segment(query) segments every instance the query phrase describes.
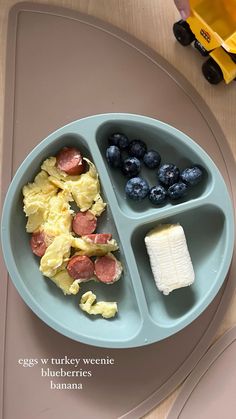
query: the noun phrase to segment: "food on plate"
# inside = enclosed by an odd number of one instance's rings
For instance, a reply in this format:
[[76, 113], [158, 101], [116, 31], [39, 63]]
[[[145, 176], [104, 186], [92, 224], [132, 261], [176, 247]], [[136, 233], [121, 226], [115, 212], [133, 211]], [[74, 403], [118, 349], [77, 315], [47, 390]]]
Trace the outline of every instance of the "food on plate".
[[67, 270], [70, 276], [75, 279], [81, 282], [89, 280], [93, 278], [94, 276], [94, 262], [87, 256], [86, 255], [82, 256], [78, 255], [74, 255], [69, 261], [67, 265]]
[[117, 303], [115, 302], [110, 302], [102, 301], [96, 302], [96, 295], [91, 292], [92, 291], [88, 291], [82, 295], [81, 300], [79, 305], [81, 309], [91, 315], [96, 315], [100, 314], [103, 317], [107, 319], [116, 316], [114, 315], [118, 312]]
[[167, 193], [166, 189], [162, 186], [161, 185], [157, 185], [152, 187], [149, 192], [148, 197], [152, 204], [157, 205], [159, 205], [165, 203], [167, 198]]
[[[158, 206], [171, 201], [177, 201], [187, 196], [189, 190], [200, 182], [203, 178], [203, 171], [201, 167], [196, 164], [181, 170], [174, 163], [164, 163], [160, 166], [162, 158], [158, 151], [152, 149], [148, 150], [146, 143], [142, 140], [129, 140], [125, 134], [121, 133], [113, 133], [108, 138], [108, 142], [109, 146], [106, 150], [106, 159], [110, 168], [119, 168], [122, 174], [129, 179], [125, 186], [125, 193], [128, 198], [135, 201], [141, 201], [148, 197], [149, 201], [152, 205]], [[153, 180], [147, 181], [142, 175], [142, 170], [143, 166], [152, 170], [156, 170], [156, 176], [158, 184], [150, 187], [147, 185]]]
[[167, 187], [169, 187], [175, 183], [178, 182], [180, 174], [180, 170], [173, 164], [163, 164], [159, 169], [157, 175], [159, 180], [161, 184]]
[[58, 187], [53, 184], [49, 181], [49, 177], [47, 173], [42, 170], [37, 175], [32, 183], [29, 183], [23, 187], [23, 195], [24, 211], [27, 217], [26, 231], [29, 233], [36, 231], [47, 218], [48, 214], [49, 204], [51, 198], [57, 194]]
[[96, 244], [106, 244], [112, 239], [112, 235], [109, 233], [97, 233], [95, 234], [88, 234], [83, 238], [86, 240]]
[[110, 252], [113, 252], [119, 249], [118, 245], [115, 239], [112, 239], [108, 240], [104, 243], [98, 243], [95, 239], [95, 241], [91, 240], [91, 238], [87, 236], [83, 236], [81, 237], [74, 237], [72, 240], [72, 245], [76, 250], [76, 254], [80, 255], [95, 256], [102, 256]]
[[151, 268], [157, 288], [165, 295], [167, 295], [174, 290], [183, 287], [193, 284], [195, 278], [194, 271], [188, 248], [184, 231], [181, 225], [177, 224], [160, 224], [145, 236], [145, 243], [150, 262]]
[[134, 177], [134, 178], [129, 179], [125, 187], [125, 192], [127, 196], [131, 199], [136, 201], [140, 201], [144, 199], [148, 195], [149, 191], [149, 186], [146, 180], [142, 178], [138, 177]]
[[89, 210], [87, 211], [81, 212], [76, 213], [73, 219], [72, 226], [74, 233], [81, 236], [91, 234], [96, 230], [97, 224], [97, 219], [94, 214], [90, 211]]
[[125, 150], [128, 148], [129, 144], [129, 140], [127, 136], [122, 133], [114, 133], [109, 136], [108, 141], [109, 145], [113, 145], [117, 146], [120, 150]]
[[60, 170], [65, 172], [69, 175], [79, 175], [85, 171], [85, 163], [84, 161], [81, 153], [77, 148], [73, 147], [63, 147], [56, 156], [56, 162], [57, 166]]
[[167, 193], [168, 197], [173, 200], [179, 199], [185, 196], [186, 196], [188, 189], [187, 185], [183, 182], [179, 182], [175, 183], [168, 188]]
[[43, 256], [40, 261], [40, 265], [39, 269], [45, 276], [50, 278], [56, 274], [57, 272], [61, 270], [62, 266], [65, 266], [66, 262], [68, 262], [70, 255], [71, 250], [71, 246], [73, 238], [71, 234], [62, 234], [55, 237], [51, 244], [47, 248]]
[[107, 284], [111, 284], [119, 280], [121, 276], [122, 272], [122, 266], [120, 262], [115, 257], [112, 253], [109, 253], [105, 255], [106, 256], [98, 257], [95, 261], [94, 266], [94, 270], [95, 274], [99, 281], [100, 281]]
[[63, 171], [58, 168], [57, 163], [56, 157], [52, 156], [44, 160], [41, 166], [42, 170], [47, 173], [47, 175], [51, 177], [50, 182], [53, 184], [52, 180], [56, 181], [55, 180], [55, 179], [59, 182], [69, 181], [70, 180], [75, 181], [79, 179], [81, 177], [78, 175], [72, 175], [72, 176]]
[[84, 157], [83, 159], [87, 162], [88, 170], [80, 175], [76, 176], [70, 176], [60, 170], [56, 166], [56, 158], [51, 157], [46, 160], [42, 164], [41, 168], [47, 172], [49, 176], [49, 181], [58, 188], [67, 191], [70, 195], [72, 200], [74, 200], [77, 205], [82, 212], [89, 209], [96, 216], [100, 216], [103, 211], [104, 211], [106, 204], [104, 203], [100, 194], [100, 184], [97, 171], [93, 163], [89, 160]]
[[144, 154], [143, 161], [146, 167], [147, 167], [151, 169], [155, 169], [159, 167], [161, 161], [161, 157], [159, 153], [155, 150], [149, 150]]
[[72, 217], [74, 212], [70, 206], [71, 197], [67, 190], [62, 190], [52, 197], [49, 202], [48, 207], [47, 219], [41, 224], [40, 228], [49, 236], [57, 236], [61, 234], [66, 234], [71, 232], [72, 221]]
[[[89, 160], [82, 156], [81, 152], [74, 147], [64, 147], [56, 156], [47, 158], [41, 165], [41, 170], [35, 177], [34, 181], [24, 186], [22, 190], [23, 194], [24, 211], [27, 218], [26, 231], [31, 234], [30, 244], [32, 252], [40, 258], [39, 268], [43, 275], [51, 279], [62, 291], [66, 295], [77, 294], [80, 290], [80, 284], [89, 280], [112, 283], [120, 278], [122, 271], [122, 266], [112, 253], [120, 248], [110, 232], [96, 232], [98, 218], [105, 209], [106, 205], [100, 194], [100, 184], [98, 175], [95, 165]], [[96, 307], [103, 307], [103, 301]], [[96, 265], [97, 263], [98, 276], [96, 276]], [[103, 317], [111, 317], [105, 313]]]
[[133, 157], [135, 157], [139, 159], [143, 159], [144, 156], [147, 151], [147, 147], [144, 141], [137, 139], [133, 139], [135, 140], [130, 141], [128, 148], [128, 154]]
[[37, 232], [33, 232], [31, 238], [30, 243], [32, 251], [35, 255], [41, 257], [44, 255], [47, 248], [51, 243], [53, 239], [48, 236], [47, 235], [44, 231], [35, 231]]
[[139, 159], [135, 157], [130, 157], [128, 158], [127, 158], [123, 161], [121, 169], [124, 175], [130, 178], [138, 175], [141, 169], [141, 163]]
[[194, 167], [187, 168], [183, 170], [180, 174], [180, 179], [185, 183], [188, 185], [193, 186], [197, 184], [201, 181], [203, 174], [201, 169], [197, 166], [192, 166]]
[[68, 203], [68, 197], [63, 191], [52, 197], [45, 205], [44, 217], [41, 221], [41, 224], [35, 223], [35, 229], [32, 233], [31, 242], [31, 246], [33, 253], [40, 257], [43, 256], [47, 248], [52, 242], [53, 238], [61, 234], [66, 234], [70, 232], [71, 228], [72, 216], [73, 212], [70, 208], [70, 206]]
[[106, 151], [106, 157], [108, 162], [110, 166], [114, 168], [118, 168], [120, 167], [122, 162], [120, 149], [116, 146], [114, 145], [112, 145], [108, 147]]
[[77, 294], [79, 291], [80, 287], [79, 283], [70, 276], [65, 268], [58, 272], [53, 276], [50, 278], [62, 291], [65, 295]]

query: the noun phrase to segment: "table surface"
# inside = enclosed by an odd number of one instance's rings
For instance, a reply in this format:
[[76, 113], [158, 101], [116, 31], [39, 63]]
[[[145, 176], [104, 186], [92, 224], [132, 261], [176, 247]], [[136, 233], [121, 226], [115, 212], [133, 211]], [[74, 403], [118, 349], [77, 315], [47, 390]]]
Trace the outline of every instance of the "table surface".
[[[131, 34], [145, 43], [164, 57], [188, 79], [208, 105], [219, 122], [234, 155], [236, 158], [236, 142], [235, 138], [236, 126], [235, 110], [236, 106], [236, 84], [232, 82], [228, 87], [223, 83], [216, 87], [209, 85], [203, 78], [201, 73], [202, 57], [198, 53], [190, 55], [188, 49], [176, 44], [172, 34], [172, 24], [180, 18], [172, 0], [57, 0], [40, 0], [41, 3], [61, 6], [92, 15], [110, 23]], [[19, 1], [13, 0], [0, 0], [0, 89], [1, 93], [0, 98], [0, 159], [2, 159], [3, 128], [4, 89], [6, 46], [7, 18], [10, 8]], [[169, 410], [180, 391], [181, 385], [163, 402], [145, 417], [145, 419], [165, 419]], [[236, 295], [234, 295], [226, 314], [217, 332], [215, 340], [227, 330], [236, 324]]]

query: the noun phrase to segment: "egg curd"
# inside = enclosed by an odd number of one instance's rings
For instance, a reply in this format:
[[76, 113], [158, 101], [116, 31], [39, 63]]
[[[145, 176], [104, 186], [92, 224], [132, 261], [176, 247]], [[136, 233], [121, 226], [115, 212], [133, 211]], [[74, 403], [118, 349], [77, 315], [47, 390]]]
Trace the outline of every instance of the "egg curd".
[[[80, 281], [73, 278], [68, 274], [66, 266], [72, 254], [91, 256], [101, 256], [118, 249], [117, 242], [113, 239], [109, 240], [106, 244], [97, 244], [92, 242], [84, 237], [75, 237], [71, 229], [74, 212], [70, 204], [74, 201], [81, 212], [89, 210], [97, 217], [101, 215], [106, 206], [100, 194], [100, 184], [98, 174], [95, 165], [89, 160], [85, 158], [88, 168], [86, 172], [79, 175], [72, 176], [56, 168], [56, 157], [50, 157], [43, 162], [41, 167], [41, 171], [37, 174], [33, 182], [26, 185], [22, 188], [24, 208], [23, 209], [27, 218], [26, 231], [30, 233], [44, 232], [47, 239], [48, 246], [40, 260], [40, 264], [39, 268], [43, 275], [51, 279], [62, 291], [66, 295], [77, 294], [80, 289]], [[115, 316], [117, 309], [117, 304], [109, 302], [99, 302], [95, 303], [97, 297], [90, 291], [83, 295], [81, 299], [80, 308], [90, 314], [100, 314], [105, 318], [109, 318]]]
[[114, 317], [118, 310], [117, 307], [117, 303], [115, 302], [106, 302], [102, 301], [96, 302], [96, 295], [91, 292], [92, 291], [88, 291], [82, 295], [81, 299], [80, 304], [79, 303], [81, 309], [89, 314], [94, 315], [101, 314], [103, 318], [107, 318]]
[[49, 177], [47, 173], [43, 171], [39, 172], [35, 178], [33, 183], [29, 183], [23, 187], [24, 205], [24, 211], [28, 219], [26, 226], [26, 231], [29, 233], [36, 231], [40, 228], [44, 221], [46, 221], [48, 216], [49, 206], [50, 199], [57, 194], [58, 187], [49, 181]]
[[107, 243], [103, 244], [99, 244], [91, 242], [86, 236], [82, 236], [77, 238], [77, 237], [72, 239], [72, 246], [77, 250], [76, 253], [77, 255], [96, 256], [103, 256], [108, 253], [111, 252], [115, 251], [119, 249], [118, 245], [115, 239], [110, 239]]
[[97, 171], [94, 164], [89, 160], [85, 158], [84, 159], [87, 163], [89, 167], [88, 171], [80, 175], [76, 176], [71, 176], [67, 175], [56, 167], [56, 158], [51, 157], [43, 163], [41, 168], [47, 172], [49, 176], [49, 180], [52, 184], [61, 189], [68, 192], [82, 212], [89, 209], [95, 216], [100, 216], [105, 208], [106, 204], [104, 203], [100, 194], [100, 185]]

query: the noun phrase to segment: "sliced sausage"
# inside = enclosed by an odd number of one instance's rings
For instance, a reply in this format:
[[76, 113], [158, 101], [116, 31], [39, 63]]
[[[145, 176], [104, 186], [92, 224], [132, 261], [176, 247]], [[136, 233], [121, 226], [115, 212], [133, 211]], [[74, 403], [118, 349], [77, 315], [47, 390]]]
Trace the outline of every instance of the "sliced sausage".
[[73, 147], [63, 147], [56, 156], [56, 162], [58, 169], [59, 169], [65, 172], [69, 175], [79, 175], [85, 171], [85, 163], [84, 161], [81, 153], [77, 148]]
[[33, 232], [31, 238], [30, 242], [31, 248], [33, 253], [39, 257], [41, 257], [44, 255], [47, 248], [48, 247], [46, 241], [45, 233], [43, 232]]
[[97, 224], [97, 219], [95, 215], [90, 211], [88, 210], [89, 211], [82, 212], [78, 212], [73, 219], [72, 226], [73, 231], [78, 235], [82, 236], [90, 234], [94, 232], [96, 228]]
[[94, 276], [94, 264], [92, 260], [87, 256], [83, 256], [75, 255], [70, 260], [67, 265], [67, 270], [70, 276], [75, 279], [87, 280]]
[[122, 267], [120, 262], [111, 254], [107, 254], [107, 255], [100, 257], [97, 258], [94, 265], [95, 267], [95, 274], [98, 279], [99, 280], [104, 283], [110, 284], [115, 282], [120, 278], [122, 271]]
[[108, 241], [111, 240], [112, 236], [112, 234], [108, 233], [98, 233], [96, 234], [88, 234], [84, 236], [85, 238], [90, 240], [92, 243], [99, 244], [107, 244]]

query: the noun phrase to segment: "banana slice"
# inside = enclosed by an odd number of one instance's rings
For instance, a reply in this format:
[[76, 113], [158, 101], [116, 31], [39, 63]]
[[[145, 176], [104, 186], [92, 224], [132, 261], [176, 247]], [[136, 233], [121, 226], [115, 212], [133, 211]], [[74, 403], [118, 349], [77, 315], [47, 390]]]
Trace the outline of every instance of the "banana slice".
[[184, 231], [181, 225], [177, 224], [163, 224], [152, 230], [146, 235], [145, 240], [146, 249], [150, 259], [150, 263], [154, 278], [158, 289], [163, 292], [164, 295], [168, 295], [173, 290], [191, 285], [194, 281], [195, 277], [192, 263], [188, 249]]

